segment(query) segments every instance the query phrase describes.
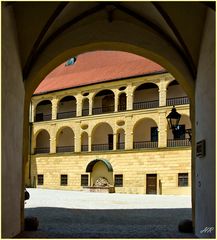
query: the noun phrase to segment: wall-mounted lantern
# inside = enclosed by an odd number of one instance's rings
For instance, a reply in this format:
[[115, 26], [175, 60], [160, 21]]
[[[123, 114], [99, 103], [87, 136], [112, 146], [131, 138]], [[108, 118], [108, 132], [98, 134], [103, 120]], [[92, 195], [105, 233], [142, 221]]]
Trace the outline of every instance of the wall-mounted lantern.
[[[178, 131], [179, 122], [181, 117], [181, 113], [180, 115], [176, 110], [175, 106], [174, 105], [171, 111], [167, 117], [166, 117], [168, 122], [169, 128], [172, 129], [173, 135], [175, 136], [176, 131]], [[192, 129], [186, 129], [185, 132], [186, 133], [189, 135], [189, 141], [191, 142], [192, 133]]]

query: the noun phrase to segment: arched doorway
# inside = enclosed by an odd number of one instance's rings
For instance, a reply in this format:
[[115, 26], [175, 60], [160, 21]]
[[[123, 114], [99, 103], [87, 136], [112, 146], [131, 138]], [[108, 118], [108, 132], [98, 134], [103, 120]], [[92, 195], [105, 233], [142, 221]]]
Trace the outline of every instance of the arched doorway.
[[90, 186], [94, 186], [96, 185], [96, 181], [100, 178], [105, 178], [108, 182], [108, 184], [113, 185], [114, 185], [113, 178], [113, 169], [111, 164], [108, 160], [102, 159], [95, 159], [88, 164], [85, 171], [90, 173]]
[[[200, 179], [195, 178], [193, 183], [195, 188], [196, 181], [204, 180], [201, 188], [197, 190], [197, 232], [200, 236], [200, 229], [208, 222], [214, 222], [212, 217], [214, 200], [214, 177], [215, 141], [213, 130], [215, 125], [214, 120], [214, 109], [213, 102], [215, 98], [214, 88], [215, 84], [214, 63], [214, 58], [212, 54], [214, 47], [214, 18], [215, 14], [212, 7], [206, 6], [201, 7], [196, 4], [196, 7], [191, 5], [184, 5], [180, 10], [180, 6], [174, 5], [168, 9], [162, 2], [162, 6], [155, 9], [162, 13], [160, 10], [163, 5], [165, 12], [170, 12], [177, 17], [182, 12], [182, 21], [176, 21], [173, 17], [173, 24], [179, 29], [177, 22], [182, 22], [182, 31], [179, 32], [175, 41], [167, 35], [167, 31], [162, 29], [159, 21], [162, 23], [161, 18], [156, 24], [147, 26], [148, 22], [144, 20], [144, 15], [132, 14], [132, 11], [128, 11], [126, 24], [121, 21], [118, 23], [109, 17], [108, 19], [115, 24], [108, 24], [107, 22], [97, 21], [93, 25], [92, 21], [88, 21], [88, 26], [74, 29], [70, 24], [77, 23], [72, 21], [68, 26], [67, 34], [63, 36], [55, 38], [55, 35], [45, 38], [37, 38], [39, 29], [33, 29], [38, 32], [35, 34], [30, 33], [31, 38], [26, 37], [29, 31], [22, 32], [12, 24], [10, 20], [14, 19], [18, 22], [19, 16], [26, 17], [22, 14], [15, 17], [11, 8], [16, 11], [16, 6], [4, 6], [4, 26], [5, 32], [3, 42], [9, 44], [8, 38], [12, 44], [10, 49], [7, 45], [4, 48], [4, 56], [8, 57], [4, 64], [5, 84], [10, 79], [11, 84], [7, 91], [13, 92], [11, 99], [17, 99], [13, 105], [10, 101], [6, 101], [4, 118], [12, 119], [10, 124], [11, 128], [17, 124], [19, 130], [13, 139], [8, 132], [4, 136], [9, 135], [11, 144], [17, 148], [16, 155], [9, 158], [5, 157], [5, 162], [12, 161], [16, 156], [21, 164], [23, 158], [23, 172], [28, 158], [28, 111], [30, 99], [34, 89], [48, 72], [68, 57], [94, 48], [103, 49], [103, 44], [108, 41], [107, 49], [111, 49], [127, 50], [151, 58], [160, 63], [172, 73], [184, 87], [190, 98], [193, 110], [191, 115], [193, 132], [195, 125], [195, 108], [197, 119], [200, 123], [196, 125], [197, 131], [196, 140], [205, 139], [209, 139], [209, 147], [204, 161], [195, 161], [195, 139], [193, 139], [193, 156], [192, 169], [196, 171]], [[193, 38], [198, 40], [197, 44], [192, 44], [186, 40], [184, 26], [187, 21], [189, 28], [192, 32], [197, 31], [198, 37]], [[13, 194], [12, 190], [7, 189], [3, 195], [10, 196], [13, 201], [20, 202], [22, 194], [16, 192]], [[49, 40], [39, 48], [35, 48], [31, 51], [31, 43], [40, 42], [45, 39]], [[37, 18], [41, 12], [41, 8], [28, 8], [29, 17], [37, 10]], [[23, 206], [17, 211], [10, 210], [5, 212], [5, 216], [11, 216], [10, 211], [14, 212], [18, 219]], [[23, 131], [24, 142], [23, 151], [18, 143]], [[10, 174], [13, 176], [13, 181], [22, 184], [22, 180], [14, 174]], [[200, 211], [201, 207], [205, 204], [209, 210], [208, 213]], [[206, 187], [203, 186], [209, 186], [212, 188], [206, 193], [207, 198], [203, 198]], [[21, 34], [19, 43], [14, 37], [17, 33]], [[185, 9], [195, 12], [188, 20], [189, 14]], [[11, 67], [11, 58], [14, 59], [13, 66], [14, 71], [10, 71]], [[208, 108], [213, 109], [205, 116], [203, 114]], [[14, 173], [21, 167], [14, 164]], [[166, 20], [167, 26], [174, 30], [172, 32], [177, 32]], [[135, 16], [142, 24], [138, 24], [133, 19]], [[96, 35], [90, 33], [97, 29], [100, 29]], [[20, 68], [25, 65], [30, 66], [28, 70]], [[47, 14], [44, 14], [46, 19], [42, 18], [42, 22], [47, 22]], [[29, 24], [28, 18], [20, 22]], [[36, 58], [34, 64], [27, 60]], [[17, 226], [10, 231], [17, 233]], [[15, 204], [7, 202], [8, 208]], [[193, 55], [191, 46], [195, 46], [195, 50]], [[206, 125], [210, 126], [211, 130], [207, 131]], [[198, 82], [195, 89], [194, 79]], [[65, 28], [58, 32], [61, 34], [64, 32]], [[7, 23], [11, 23], [12, 27], [8, 27]], [[179, 43], [184, 48], [178, 48]], [[16, 91], [10, 86], [16, 86]], [[200, 17], [198, 21], [193, 17]], [[25, 26], [21, 25], [21, 29], [25, 29]], [[18, 48], [21, 53], [18, 57]], [[194, 28], [196, 23], [199, 28]], [[210, 85], [206, 83], [208, 78]], [[22, 11], [26, 10], [24, 5]], [[120, 11], [124, 9], [119, 6]], [[194, 101], [196, 95], [196, 106]], [[19, 111], [12, 111], [17, 108]], [[95, 11], [90, 11], [94, 14], [97, 10]], [[191, 65], [195, 65], [192, 70]], [[23, 87], [23, 78], [25, 82]], [[30, 73], [29, 77], [26, 72]], [[196, 14], [198, 10], [200, 14]], [[25, 109], [23, 107], [25, 101]], [[20, 115], [16, 113], [20, 111]]]

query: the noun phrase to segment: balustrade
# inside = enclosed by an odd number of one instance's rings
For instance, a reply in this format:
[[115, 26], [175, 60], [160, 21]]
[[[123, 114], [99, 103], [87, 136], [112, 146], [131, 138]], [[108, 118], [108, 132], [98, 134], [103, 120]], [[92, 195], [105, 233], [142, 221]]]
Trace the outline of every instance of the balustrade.
[[174, 98], [170, 98], [166, 99], [166, 105], [169, 106], [181, 105], [185, 104], [189, 104], [190, 102], [188, 97], [178, 97]]
[[134, 149], [149, 148], [156, 148], [158, 147], [158, 143], [157, 141], [153, 142], [155, 141], [139, 141], [137, 142], [133, 142], [133, 147]]
[[143, 109], [155, 108], [159, 107], [159, 100], [154, 100], [156, 101], [151, 101], [141, 102], [133, 103], [133, 108], [134, 110]]
[[187, 139], [180, 139], [176, 140], [172, 139], [167, 139], [167, 147], [177, 147], [190, 146], [191, 144], [189, 140], [190, 139], [185, 138]]

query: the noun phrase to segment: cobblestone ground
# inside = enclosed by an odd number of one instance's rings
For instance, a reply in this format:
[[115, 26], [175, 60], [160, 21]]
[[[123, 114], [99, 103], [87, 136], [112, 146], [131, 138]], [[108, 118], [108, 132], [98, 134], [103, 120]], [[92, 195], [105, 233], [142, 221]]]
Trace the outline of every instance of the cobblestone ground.
[[178, 230], [178, 225], [181, 220], [187, 219], [191, 219], [191, 200], [189, 196], [166, 196], [154, 195], [120, 194], [92, 193], [73, 191], [47, 190], [42, 189], [27, 189], [30, 193], [30, 198], [25, 205], [25, 216], [34, 216], [38, 218], [39, 222], [39, 229], [35, 232], [23, 232], [18, 238], [196, 238], [193, 234], [180, 233]]

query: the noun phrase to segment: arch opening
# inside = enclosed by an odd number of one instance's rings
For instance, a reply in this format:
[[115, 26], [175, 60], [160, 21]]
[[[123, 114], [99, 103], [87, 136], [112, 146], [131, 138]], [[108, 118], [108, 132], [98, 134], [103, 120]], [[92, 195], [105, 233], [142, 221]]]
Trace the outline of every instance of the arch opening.
[[93, 108], [92, 112], [94, 115], [98, 114], [109, 113], [114, 112], [114, 95], [113, 91], [109, 90], [101, 90], [103, 91], [99, 91], [95, 96], [93, 102]]
[[189, 136], [186, 131], [187, 129], [191, 129], [192, 128], [191, 121], [189, 116], [180, 112], [181, 114], [181, 118], [178, 126], [174, 133], [172, 132], [167, 123], [167, 147], [181, 147], [185, 146], [187, 147], [191, 146], [191, 142], [189, 140]]
[[50, 151], [50, 136], [48, 132], [49, 131], [43, 130], [42, 130], [37, 134], [36, 139], [36, 147], [34, 151], [35, 154], [44, 153], [49, 153]]
[[133, 135], [133, 147], [134, 149], [147, 148], [157, 148], [158, 146], [158, 127], [156, 123], [153, 119], [148, 118], [144, 118], [139, 120], [138, 120], [134, 126]]
[[56, 151], [57, 153], [66, 152], [74, 152], [74, 134], [73, 130], [69, 127], [62, 127], [57, 133], [56, 140], [57, 138], [57, 142]]
[[134, 92], [134, 98], [133, 109], [135, 110], [142, 109], [155, 108], [159, 107], [159, 98], [158, 87], [156, 84], [152, 83], [143, 83], [136, 88]]
[[189, 104], [190, 102], [190, 101], [187, 95], [181, 86], [178, 82], [179, 81], [174, 80], [168, 84], [167, 90], [166, 105], [169, 106], [181, 105], [185, 104]]
[[88, 151], [88, 136], [87, 132], [83, 132], [81, 136], [81, 151], [84, 152]]
[[39, 102], [36, 107], [36, 111], [35, 120], [37, 122], [44, 121], [48, 121], [52, 119], [52, 104], [50, 100], [44, 100], [40, 102]]
[[113, 130], [111, 126], [107, 123], [98, 123], [94, 128], [92, 132], [92, 151], [100, 151], [113, 150]]
[[86, 116], [89, 115], [89, 100], [90, 99], [87, 98], [83, 99], [82, 104], [82, 116]]
[[59, 101], [58, 106], [57, 119], [71, 118], [76, 116], [76, 98], [73, 96], [66, 96], [64, 97]]

